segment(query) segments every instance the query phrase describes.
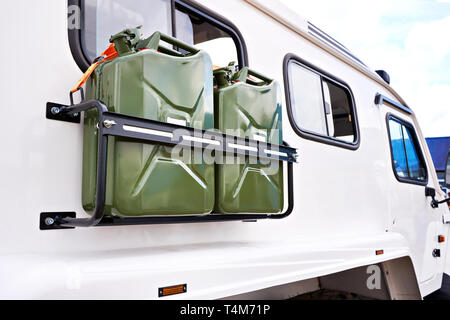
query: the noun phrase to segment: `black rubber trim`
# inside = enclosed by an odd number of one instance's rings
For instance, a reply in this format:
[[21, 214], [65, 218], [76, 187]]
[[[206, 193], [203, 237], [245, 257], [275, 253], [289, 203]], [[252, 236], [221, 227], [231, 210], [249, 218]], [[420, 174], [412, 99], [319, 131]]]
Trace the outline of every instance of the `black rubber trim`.
[[[356, 107], [353, 93], [350, 87], [347, 83], [318, 67], [308, 62], [294, 54], [290, 53], [285, 56], [283, 64], [283, 74], [288, 117], [291, 125], [295, 132], [302, 138], [325, 144], [343, 148], [355, 151], [359, 148], [361, 139]], [[322, 78], [331, 82], [347, 91], [352, 105], [351, 111], [352, 118], [354, 119], [353, 124], [356, 137], [356, 141], [352, 143], [345, 142], [341, 140], [331, 137], [322, 135], [302, 129], [297, 124], [293, 115], [293, 108], [291, 100], [291, 91], [288, 70], [289, 65], [292, 61], [310, 69], [314, 72], [319, 74]]]
[[[391, 158], [391, 165], [395, 176], [398, 181], [402, 183], [415, 184], [415, 185], [426, 186], [428, 183], [428, 178], [429, 176], [427, 164], [423, 155], [422, 149], [417, 136], [416, 131], [413, 125], [407, 121], [396, 116], [390, 113], [386, 113], [386, 125], [388, 133], [389, 142]], [[393, 150], [392, 145], [390, 128], [389, 123], [390, 120], [393, 120], [407, 127], [411, 130], [413, 141], [415, 147], [421, 162], [424, 166], [426, 175], [426, 180], [422, 181], [411, 179], [405, 178], [398, 176], [397, 172], [395, 168]]]
[[[84, 72], [90, 67], [91, 63], [88, 58], [84, 53], [81, 42], [81, 29], [76, 29], [72, 30], [68, 29], [69, 46], [73, 57], [80, 69]], [[82, 13], [84, 8], [83, 4], [81, 0], [68, 0], [68, 6], [76, 5], [80, 8], [81, 18], [80, 16], [81, 28], [83, 28], [84, 22], [84, 18]]]

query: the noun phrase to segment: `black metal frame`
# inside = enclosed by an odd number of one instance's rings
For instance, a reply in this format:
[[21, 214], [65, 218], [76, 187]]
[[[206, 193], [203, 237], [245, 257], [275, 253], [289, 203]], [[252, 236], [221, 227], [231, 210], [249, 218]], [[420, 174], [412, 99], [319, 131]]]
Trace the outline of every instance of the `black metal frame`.
[[[49, 119], [65, 121], [91, 109], [98, 109], [98, 152], [96, 190], [96, 205], [93, 215], [88, 218], [73, 218], [73, 213], [41, 213], [40, 222], [41, 230], [49, 230], [79, 227], [130, 225], [190, 223], [247, 220], [251, 221], [263, 219], [282, 219], [287, 217], [292, 213], [294, 205], [293, 182], [293, 163], [297, 162], [297, 151], [286, 144], [282, 146], [264, 143], [260, 141], [231, 136], [215, 131], [207, 131], [141, 118], [110, 112], [104, 104], [97, 100], [92, 100], [71, 106], [59, 105], [59, 111], [51, 113], [56, 104], [48, 102], [46, 114], [53, 114]], [[215, 152], [221, 152], [229, 154], [255, 157], [262, 160], [274, 160], [273, 156], [269, 156], [266, 151], [271, 150], [286, 154], [285, 156], [277, 156], [275, 160], [287, 162], [288, 180], [288, 208], [283, 214], [234, 214], [226, 215], [213, 213], [205, 216], [180, 216], [128, 218], [104, 217], [105, 208], [108, 144], [108, 136], [122, 137], [146, 143], [160, 144], [172, 146], [179, 145], [184, 147], [208, 149]], [[194, 142], [190, 139], [186, 141], [185, 136], [200, 138], [206, 137], [210, 140], [221, 141], [219, 145], [212, 146], [205, 141]], [[183, 137], [170, 137], [154, 133], [156, 132], [172, 133], [178, 129], [183, 130]], [[128, 126], [148, 130], [147, 133], [126, 130], [123, 126]], [[258, 151], [248, 148], [241, 149], [230, 147], [230, 143], [246, 147], [256, 148]]]
[[[249, 65], [246, 43], [239, 29], [230, 21], [226, 18], [199, 4], [194, 1], [186, 0], [171, 0], [172, 22], [172, 36], [176, 37], [175, 12], [176, 9], [180, 9], [203, 19], [209, 23], [226, 32], [230, 35], [236, 45], [240, 68]], [[89, 68], [92, 62], [89, 59], [84, 52], [81, 37], [81, 30], [76, 29], [74, 30], [68, 30], [69, 45], [74, 59], [81, 70], [84, 72]], [[74, 5], [78, 6], [81, 10], [82, 13], [84, 9], [84, 0], [68, 0], [68, 6]], [[80, 23], [84, 24], [83, 19]]]
[[[396, 116], [390, 113], [386, 113], [386, 123], [388, 134], [389, 143], [391, 156], [391, 163], [394, 174], [397, 180], [402, 183], [415, 184], [415, 185], [426, 186], [428, 183], [429, 177], [428, 166], [423, 155], [422, 147], [417, 137], [416, 131], [413, 125], [407, 121]], [[420, 160], [423, 164], [425, 168], [426, 180], [422, 181], [400, 177], [397, 173], [394, 162], [394, 157], [391, 137], [391, 133], [389, 123], [390, 119], [397, 122], [402, 125], [403, 125], [411, 130], [414, 145], [417, 149], [417, 152]]]
[[[359, 148], [361, 139], [361, 137], [355, 101], [353, 93], [350, 87], [347, 83], [340, 79], [301, 58], [294, 54], [290, 53], [285, 56], [283, 63], [283, 74], [288, 117], [291, 125], [294, 130], [300, 137], [321, 143], [343, 148], [355, 151]], [[349, 97], [349, 100], [351, 104], [351, 115], [353, 120], [353, 126], [355, 133], [357, 139], [353, 142], [347, 142], [328, 136], [323, 135], [300, 128], [296, 122], [293, 115], [293, 107], [291, 97], [291, 90], [295, 90], [291, 86], [289, 79], [289, 64], [293, 62], [321, 76], [321, 80], [326, 80], [345, 90]]]

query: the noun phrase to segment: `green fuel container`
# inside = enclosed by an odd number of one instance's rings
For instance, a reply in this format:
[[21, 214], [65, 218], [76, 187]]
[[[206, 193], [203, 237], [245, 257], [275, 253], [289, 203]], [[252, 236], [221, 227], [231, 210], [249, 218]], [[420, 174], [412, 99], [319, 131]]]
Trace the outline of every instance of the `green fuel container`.
[[[278, 145], [282, 145], [282, 110], [280, 88], [277, 82], [247, 68], [243, 68], [238, 73], [231, 63], [227, 68], [219, 69], [214, 72], [215, 80], [215, 89], [214, 93], [215, 105], [215, 125], [220, 131], [241, 137]], [[278, 160], [271, 160], [265, 163], [248, 157], [241, 158], [242, 162], [233, 164], [225, 163], [216, 165], [216, 201], [215, 212], [225, 214], [247, 213], [251, 214], [264, 213], [280, 213], [283, 209], [284, 198], [283, 189], [283, 164]]]
[[[99, 99], [113, 112], [201, 129], [214, 129], [213, 64], [206, 52], [194, 48], [169, 36], [158, 33], [153, 34], [150, 38], [142, 40], [138, 29], [128, 29], [112, 37], [110, 41], [115, 44], [119, 57], [111, 61], [101, 64], [91, 76], [86, 85], [86, 99]], [[172, 156], [173, 147], [141, 143], [117, 137], [110, 137], [108, 149], [106, 206], [105, 215], [120, 217], [135, 217], [181, 215], [203, 215], [211, 213], [214, 209], [215, 197], [214, 181], [215, 179], [214, 164], [205, 165], [200, 151], [191, 150], [190, 161], [184, 161]], [[84, 124], [84, 140], [82, 190], [82, 200], [84, 209], [91, 213], [95, 207], [97, 148], [97, 112], [92, 110], [85, 113]], [[183, 54], [160, 44], [160, 40], [182, 49]]]

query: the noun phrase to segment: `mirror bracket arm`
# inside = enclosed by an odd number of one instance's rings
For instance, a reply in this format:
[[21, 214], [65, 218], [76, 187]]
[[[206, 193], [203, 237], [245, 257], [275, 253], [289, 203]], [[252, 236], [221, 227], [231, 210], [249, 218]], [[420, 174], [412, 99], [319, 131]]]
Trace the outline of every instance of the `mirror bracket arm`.
[[431, 207], [435, 209], [439, 207], [439, 205], [448, 202], [450, 202], [450, 198], [445, 199], [441, 201], [438, 201], [435, 199], [436, 195], [436, 191], [434, 188], [426, 187], [425, 190], [425, 196], [427, 197], [431, 197], [432, 199], [431, 203]]
[[441, 201], [437, 201], [435, 200], [437, 205], [442, 204], [449, 202], [450, 202], [450, 198], [447, 198]]

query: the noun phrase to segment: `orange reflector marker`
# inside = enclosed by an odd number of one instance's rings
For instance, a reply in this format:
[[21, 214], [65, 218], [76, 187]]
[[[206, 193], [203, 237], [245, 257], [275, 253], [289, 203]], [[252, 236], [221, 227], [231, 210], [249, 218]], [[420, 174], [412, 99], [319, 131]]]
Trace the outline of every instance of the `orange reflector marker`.
[[384, 254], [384, 250], [377, 250], [376, 253], [376, 255], [383, 255]]
[[441, 235], [439, 235], [438, 238], [438, 242], [441, 243], [445, 242], [445, 236]]
[[182, 284], [184, 285], [179, 285], [168, 287], [163, 288], [159, 288], [158, 293], [159, 291], [159, 297], [163, 297], [168, 296], [185, 293], [187, 292], [187, 284]]

